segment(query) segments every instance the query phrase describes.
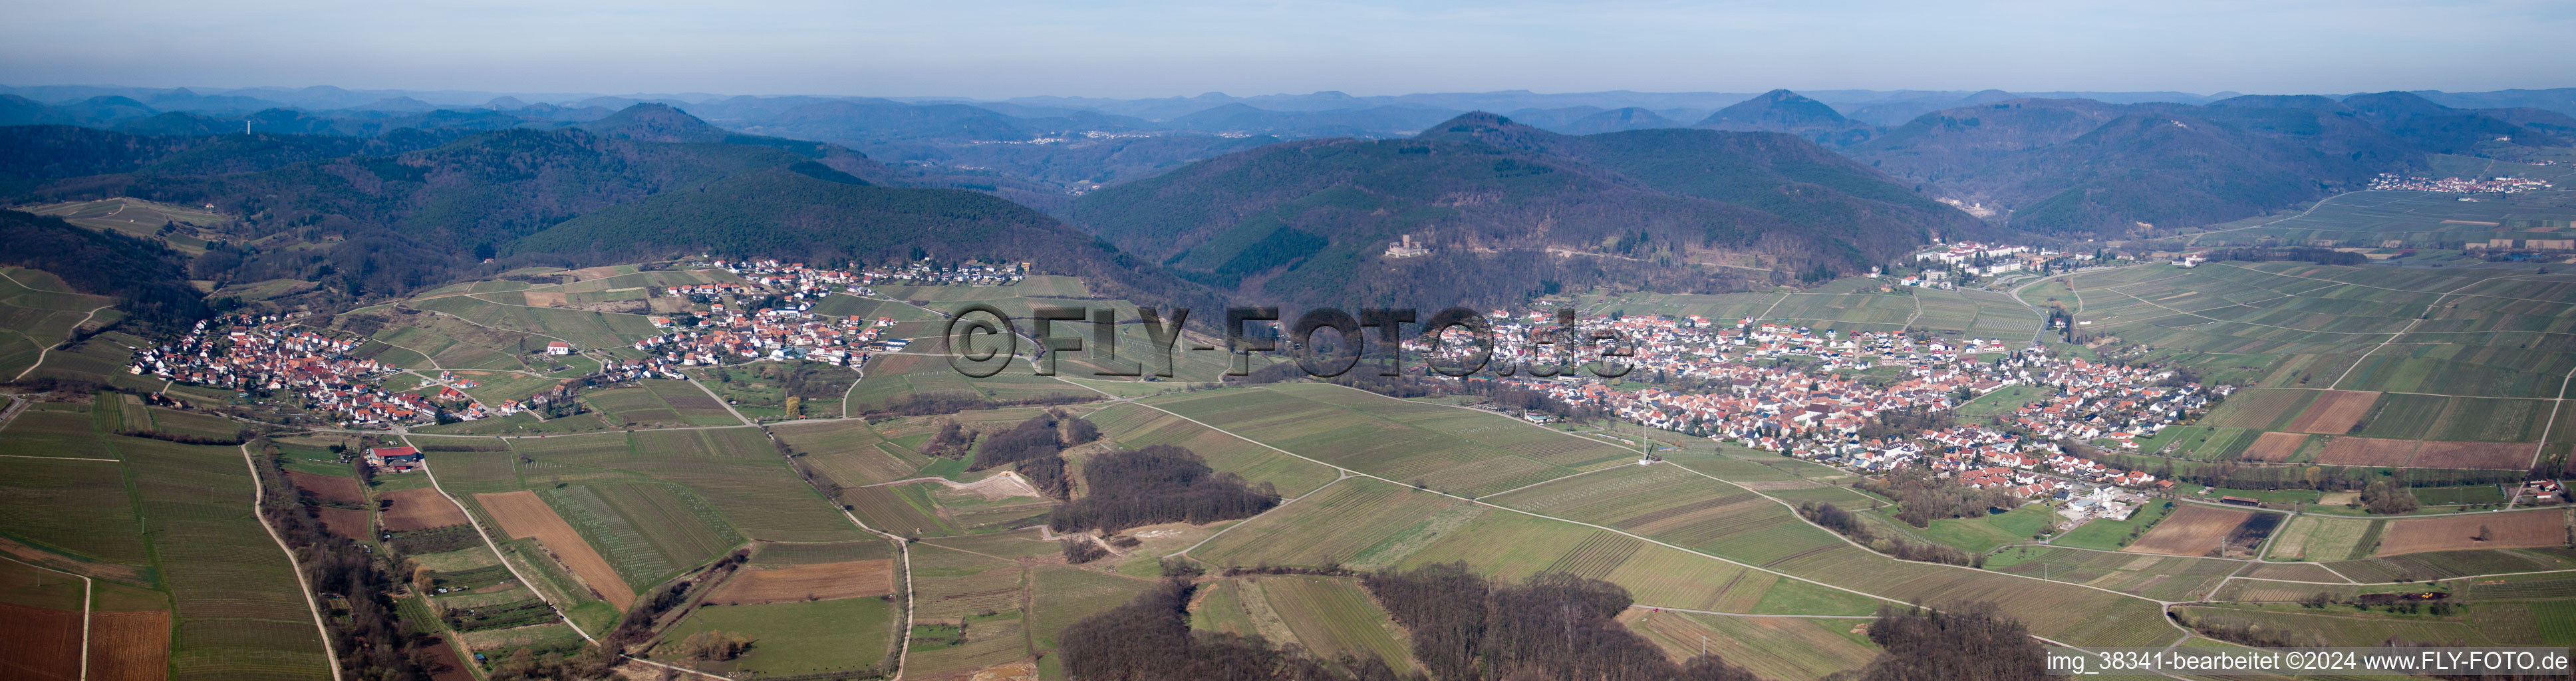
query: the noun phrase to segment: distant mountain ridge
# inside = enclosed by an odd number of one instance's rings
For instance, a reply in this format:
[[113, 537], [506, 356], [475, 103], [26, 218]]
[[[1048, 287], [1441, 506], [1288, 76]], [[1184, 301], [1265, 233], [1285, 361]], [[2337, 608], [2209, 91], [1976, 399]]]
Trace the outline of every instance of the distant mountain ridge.
[[[1421, 292], [1459, 293], [1480, 304], [1587, 283], [1652, 281], [1714, 290], [1768, 280], [1762, 271], [1710, 271], [1682, 264], [1705, 250], [1767, 254], [1782, 278], [1857, 271], [1940, 234], [1952, 238], [1981, 234], [1984, 226], [1960, 212], [1911, 194], [1858, 164], [1792, 135], [1664, 128], [1568, 137], [1489, 114], [1471, 112], [1402, 140], [1328, 140], [1281, 143], [1211, 159], [1150, 179], [1097, 191], [1075, 201], [1070, 219], [1129, 252], [1160, 260], [1186, 277], [1263, 299], [1308, 303], [1416, 301]], [[1433, 255], [1413, 259], [1386, 257], [1387, 244], [1407, 234], [1432, 245]]]
[[642, 104], [574, 128], [515, 128], [447, 134], [407, 129], [372, 138], [312, 135], [143, 136], [71, 126], [0, 127], [0, 185], [14, 200], [35, 203], [126, 196], [191, 205], [205, 203], [242, 218], [240, 243], [216, 244], [192, 265], [195, 278], [228, 282], [287, 278], [323, 282], [315, 294], [342, 300], [413, 291], [464, 276], [484, 276], [527, 264], [569, 265], [646, 260], [712, 251], [818, 261], [899, 259], [920, 252], [951, 260], [986, 257], [1040, 262], [1042, 270], [1081, 276], [1104, 292], [1150, 291], [1166, 298], [1189, 299], [1195, 287], [1136, 263], [1044, 214], [977, 192], [881, 186], [862, 178], [892, 173], [856, 152], [832, 145], [727, 132], [663, 105]]

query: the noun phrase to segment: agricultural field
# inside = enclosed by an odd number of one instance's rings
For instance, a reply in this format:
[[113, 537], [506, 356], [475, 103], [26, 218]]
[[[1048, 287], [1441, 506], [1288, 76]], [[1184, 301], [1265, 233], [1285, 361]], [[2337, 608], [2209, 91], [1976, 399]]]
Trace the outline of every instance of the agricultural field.
[[1876, 656], [1880, 649], [1860, 631], [1865, 619], [1758, 618], [1633, 609], [1619, 617], [1623, 624], [1656, 644], [1677, 662], [1699, 654], [1703, 639], [1729, 663], [1744, 667], [1763, 678], [1784, 681], [1812, 681], [1836, 672], [1859, 669]]
[[2439, 551], [2567, 546], [2569, 542], [2568, 513], [2562, 510], [2548, 509], [2507, 513], [2464, 515], [2429, 518], [2389, 520], [2374, 556], [2384, 556]]
[[907, 447], [895, 443], [864, 420], [849, 419], [783, 424], [770, 430], [802, 463], [843, 487], [858, 487], [913, 477], [930, 460]]
[[1633, 453], [1608, 444], [1548, 431], [1498, 414], [1432, 404], [1403, 401], [1329, 384], [1290, 384], [1243, 390], [1229, 390], [1150, 399], [1145, 402], [1214, 427], [1334, 465], [1365, 471], [1391, 480], [1418, 481], [1435, 490], [1471, 496], [1500, 492], [1576, 473], [1580, 470], [1634, 457]]
[[769, 567], [747, 567], [739, 570], [706, 599], [709, 604], [738, 605], [881, 596], [896, 592], [895, 561], [890, 558]]
[[2242, 562], [2207, 558], [2143, 555], [2133, 552], [2105, 552], [2081, 549], [2020, 546], [1997, 553], [1986, 563], [1990, 568], [2009, 573], [2098, 587], [2160, 600], [2189, 600], [2206, 596], [2228, 576], [2244, 566]]
[[1363, 659], [1376, 658], [1399, 670], [1417, 669], [1401, 631], [1354, 579], [1296, 575], [1237, 577], [1203, 586], [1204, 594], [1191, 615], [1199, 628], [1265, 638], [1279, 643], [1295, 642], [1330, 659], [1346, 655]]
[[587, 589], [622, 612], [630, 608], [635, 592], [606, 559], [534, 492], [476, 493], [475, 502], [494, 518], [502, 533], [514, 539], [535, 539], [556, 562], [576, 576]]
[[629, 586], [640, 591], [724, 554], [743, 542], [709, 504], [681, 486], [655, 483], [613, 483], [589, 485], [569, 485], [540, 490], [538, 494], [584, 536], [586, 543], [601, 550]]
[[694, 633], [712, 631], [740, 634], [751, 638], [750, 650], [737, 659], [720, 662], [694, 661], [693, 668], [717, 674], [738, 673], [782, 676], [860, 671], [879, 667], [892, 652], [894, 627], [900, 621], [900, 603], [872, 597], [741, 605], [709, 605], [698, 608], [661, 634], [662, 645], [652, 649], [653, 659], [683, 664], [675, 644]]
[[1163, 411], [1132, 404], [1115, 404], [1084, 416], [1100, 428], [1103, 438], [1131, 450], [1156, 445], [1171, 445], [1186, 448], [1203, 457], [1213, 470], [1236, 473], [1252, 484], [1270, 483], [1282, 496], [1298, 497], [1336, 479], [1331, 467], [1284, 454], [1254, 442], [1222, 432]]
[[170, 655], [178, 676], [244, 675], [271, 678], [329, 678], [321, 639], [287, 557], [254, 517], [250, 502], [254, 483], [242, 450], [236, 447], [182, 445], [138, 438], [113, 437], [110, 443], [130, 464], [138, 510], [172, 604], [175, 638]]
[[2392, 639], [2472, 646], [2539, 645], [2538, 627], [2528, 606], [2508, 605], [2469, 606], [2467, 614], [2436, 616], [2331, 609], [2321, 612], [2289, 604], [2178, 605], [2174, 611], [2187, 620], [2215, 625], [2254, 625], [2280, 634], [2297, 646], [2375, 646]]
[[[509, 439], [509, 452], [466, 454], [478, 469], [465, 486], [476, 491], [505, 491], [535, 487], [623, 482], [677, 484], [703, 503], [744, 539], [807, 542], [850, 540], [865, 537], [797, 476], [757, 430], [747, 428], [692, 431], [617, 433]], [[511, 454], [529, 459], [514, 476], [509, 470]]]
[[1941, 543], [1975, 553], [1987, 552], [2006, 544], [2029, 541], [2037, 534], [2049, 528], [2057, 519], [2052, 509], [2043, 504], [2033, 503], [1999, 514], [1967, 519], [1956, 518], [1933, 520], [1923, 534]]
[[1463, 524], [1477, 512], [1469, 502], [1374, 480], [1352, 479], [1329, 485], [1307, 497], [1256, 518], [1244, 521], [1189, 554], [1192, 558], [1217, 566], [1251, 566], [1266, 563], [1315, 566], [1353, 561], [1373, 548], [1400, 541], [1402, 537], [1441, 533]]
[[2389, 521], [2372, 519], [2336, 518], [2302, 514], [2288, 522], [2278, 533], [2266, 557], [2271, 560], [2311, 560], [2323, 562], [2362, 559], [2374, 554]]
[[[2186, 556], [2218, 556], [2259, 544], [2273, 526], [2286, 516], [2186, 503], [2123, 550], [2130, 552]], [[2260, 525], [2259, 531], [2248, 529]]]
[[[76, 376], [85, 374], [96, 376], [95, 382], [106, 383], [106, 379], [123, 373], [108, 366], [91, 366], [72, 353], [46, 349], [65, 341], [77, 329], [94, 328], [122, 319], [124, 315], [113, 308], [117, 299], [72, 292], [69, 286], [47, 272], [18, 268], [0, 268], [0, 370], [10, 377], [55, 375]], [[40, 357], [45, 366], [37, 367]]]
[[[222, 240], [233, 235], [224, 231], [233, 218], [201, 208], [123, 197], [102, 200], [59, 203], [25, 207], [24, 211], [40, 215], [58, 216], [75, 225], [165, 244], [179, 253], [192, 256], [204, 253], [210, 240]], [[172, 226], [166, 233], [165, 225]]]

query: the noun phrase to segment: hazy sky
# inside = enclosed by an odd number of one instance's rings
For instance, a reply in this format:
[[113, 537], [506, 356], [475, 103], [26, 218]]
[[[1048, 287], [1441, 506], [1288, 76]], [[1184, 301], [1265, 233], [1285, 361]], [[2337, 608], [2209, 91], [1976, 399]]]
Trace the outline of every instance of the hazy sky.
[[1220, 91], [1238, 95], [1338, 90], [1360, 95], [1524, 89], [1539, 91], [1757, 91], [1774, 88], [2241, 91], [2251, 93], [2331, 93], [2401, 89], [2479, 90], [2576, 86], [2576, 3], [2565, 0], [2447, 2], [2204, 0], [1983, 2], [1542, 2], [1495, 0], [1398, 3], [1120, 2], [877, 2], [649, 0], [447, 1], [400, 6], [302, 0], [105, 0], [20, 2], [0, 25], [0, 83], [231, 87], [260, 85], [549, 92], [1007, 96], [1038, 95], [1145, 97]]

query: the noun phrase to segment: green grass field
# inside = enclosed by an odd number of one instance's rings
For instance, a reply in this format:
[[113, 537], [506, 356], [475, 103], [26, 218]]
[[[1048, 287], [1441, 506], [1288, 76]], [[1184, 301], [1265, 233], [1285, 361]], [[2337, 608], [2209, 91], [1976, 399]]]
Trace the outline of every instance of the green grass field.
[[893, 651], [893, 633], [901, 604], [871, 597], [808, 602], [700, 607], [665, 631], [652, 656], [667, 661], [678, 656], [674, 644], [697, 632], [714, 631], [742, 634], [753, 639], [749, 652], [732, 661], [700, 664], [696, 668], [717, 673], [745, 673], [778, 676], [862, 671], [880, 667]]
[[1975, 553], [1984, 553], [2004, 544], [2031, 541], [2034, 535], [2047, 529], [2056, 519], [2053, 510], [2042, 504], [2026, 504], [2006, 513], [1970, 519], [1944, 519], [1932, 521], [1923, 534], [1942, 543]]
[[1392, 399], [1328, 384], [1287, 384], [1247, 390], [1222, 390], [1146, 400], [1150, 404], [1251, 439], [1332, 464], [1366, 471], [1392, 480], [1419, 481], [1437, 490], [1467, 495], [1489, 494], [1575, 473], [1581, 469], [1634, 456], [1612, 445], [1547, 431], [1499, 414]]
[[2278, 530], [2267, 555], [2271, 560], [2289, 560], [2338, 561], [2366, 558], [2375, 550], [2378, 536], [2383, 532], [2386, 520], [2348, 518], [2331, 518], [2312, 515], [2302, 515], [2292, 519]]

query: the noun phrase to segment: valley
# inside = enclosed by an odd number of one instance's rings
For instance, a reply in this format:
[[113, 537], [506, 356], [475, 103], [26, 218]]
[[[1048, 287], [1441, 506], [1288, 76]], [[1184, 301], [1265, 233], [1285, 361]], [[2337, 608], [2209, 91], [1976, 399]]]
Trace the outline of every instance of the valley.
[[[1608, 611], [1584, 620], [1667, 666], [1722, 664], [1785, 681], [1869, 668], [1895, 649], [1868, 627], [1899, 626], [1913, 605], [2006, 618], [2036, 642], [2086, 648], [2377, 644], [2395, 635], [2448, 644], [2568, 646], [2576, 548], [2564, 480], [2576, 474], [2576, 294], [2564, 165], [2546, 164], [2557, 118], [2381, 96], [2162, 104], [1989, 97], [1889, 125], [1786, 90], [1723, 105], [1519, 113], [1281, 112], [1235, 103], [1156, 118], [1083, 109], [835, 101], [636, 104], [558, 126], [495, 110], [473, 129], [363, 131], [314, 115], [301, 133], [173, 134], [127, 126], [0, 128], [7, 143], [84, 161], [6, 171], [0, 343], [0, 601], [20, 638], [0, 653], [33, 678], [320, 678], [397, 667], [444, 681], [656, 675], [787, 680], [1069, 678], [1140, 621], [1350, 674], [1447, 674], [1458, 652], [1431, 645], [1450, 612], [1419, 586], [1464, 578], [1499, 602], [1570, 592]], [[1336, 308], [1464, 308], [1492, 343], [1481, 356], [1418, 319], [1355, 346], [1294, 330], [1300, 312]], [[1236, 358], [1227, 307], [1280, 307], [1243, 338], [1280, 346]], [[2530, 126], [2512, 150], [2440, 132], [2489, 120]], [[960, 151], [954, 121], [985, 145], [1057, 149], [1073, 172], [1006, 151]], [[942, 121], [893, 130], [850, 124], [858, 112]], [[950, 162], [1013, 177], [973, 188]], [[1944, 204], [1956, 196], [2005, 207], [1986, 218]], [[1336, 377], [1306, 367], [1317, 357], [1358, 359]]]

